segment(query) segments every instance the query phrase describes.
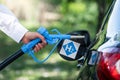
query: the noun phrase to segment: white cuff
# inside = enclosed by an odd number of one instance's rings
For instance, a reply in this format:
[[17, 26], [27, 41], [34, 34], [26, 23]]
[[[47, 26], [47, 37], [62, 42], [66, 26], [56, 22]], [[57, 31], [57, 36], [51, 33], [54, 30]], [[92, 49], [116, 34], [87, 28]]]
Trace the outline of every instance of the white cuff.
[[25, 34], [28, 30], [19, 23], [16, 23], [14, 27], [14, 30], [13, 31], [9, 36], [18, 43], [19, 43]]

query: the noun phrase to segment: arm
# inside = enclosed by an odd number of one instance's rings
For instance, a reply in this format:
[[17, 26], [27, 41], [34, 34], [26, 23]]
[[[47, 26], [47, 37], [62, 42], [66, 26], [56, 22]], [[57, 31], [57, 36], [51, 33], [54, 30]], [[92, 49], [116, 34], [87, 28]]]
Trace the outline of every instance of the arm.
[[15, 41], [18, 43], [21, 41], [26, 44], [27, 43], [32, 40], [36, 38], [40, 38], [42, 41], [42, 43], [38, 43], [35, 47], [34, 49], [36, 53], [38, 51], [46, 45], [46, 41], [45, 41], [44, 37], [36, 32], [30, 32], [24, 27], [20, 24], [18, 20], [11, 11], [4, 6], [2, 5], [0, 5], [0, 30], [4, 32], [4, 33], [10, 37]]
[[28, 30], [21, 25], [17, 19], [10, 10], [5, 7], [6, 6], [0, 5], [0, 30], [2, 31], [7, 35], [12, 38], [12, 39], [18, 43], [19, 43], [22, 38], [24, 35]]

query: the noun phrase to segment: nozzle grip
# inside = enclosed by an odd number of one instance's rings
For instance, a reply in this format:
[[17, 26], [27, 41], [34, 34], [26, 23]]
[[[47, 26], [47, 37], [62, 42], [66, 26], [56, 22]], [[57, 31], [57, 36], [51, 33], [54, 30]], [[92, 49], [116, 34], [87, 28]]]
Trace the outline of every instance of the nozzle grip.
[[[37, 43], [41, 42], [41, 39], [39, 38], [37, 38], [33, 40], [28, 43], [23, 45], [21, 48], [24, 53], [29, 53], [31, 50], [32, 52], [32, 50]], [[45, 37], [47, 36], [48, 32], [46, 29], [47, 28], [41, 27], [37, 30], [37, 32]]]
[[21, 48], [24, 53], [28, 53], [29, 51], [33, 49], [33, 47], [38, 43], [42, 41], [38, 38], [34, 40], [32, 40], [32, 41], [28, 43], [23, 45]]

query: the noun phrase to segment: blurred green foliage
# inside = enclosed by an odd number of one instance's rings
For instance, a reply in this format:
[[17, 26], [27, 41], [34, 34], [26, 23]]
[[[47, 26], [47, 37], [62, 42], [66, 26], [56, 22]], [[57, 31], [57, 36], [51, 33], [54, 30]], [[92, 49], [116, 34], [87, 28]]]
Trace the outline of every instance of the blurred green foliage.
[[[67, 7], [61, 6], [63, 5], [59, 6], [59, 10], [61, 14], [62, 12], [62, 17], [58, 22], [57, 20], [57, 24], [60, 24], [55, 26], [59, 26], [60, 25], [61, 30], [62, 28], [66, 31], [65, 32], [69, 32], [73, 30], [88, 30], [91, 36], [91, 39], [93, 39], [95, 35], [97, 26], [96, 27], [97, 23], [97, 19], [98, 15], [97, 6], [95, 2], [90, 2], [88, 3], [80, 1], [81, 2], [70, 2], [69, 4], [67, 3], [68, 6]], [[62, 27], [66, 27], [66, 29], [65, 29]], [[52, 26], [54, 23], [53, 21], [53, 23]], [[63, 32], [65, 31], [61, 31]]]

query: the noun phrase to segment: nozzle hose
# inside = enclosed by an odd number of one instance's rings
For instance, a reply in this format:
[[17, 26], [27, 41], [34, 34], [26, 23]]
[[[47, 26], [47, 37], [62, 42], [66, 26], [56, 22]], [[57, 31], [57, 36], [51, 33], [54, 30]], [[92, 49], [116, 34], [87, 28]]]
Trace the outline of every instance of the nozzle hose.
[[7, 58], [4, 60], [2, 60], [4, 61], [0, 63], [0, 72], [2, 70], [11, 63], [17, 59], [24, 54], [22, 50], [18, 50], [18, 51], [11, 55]]

